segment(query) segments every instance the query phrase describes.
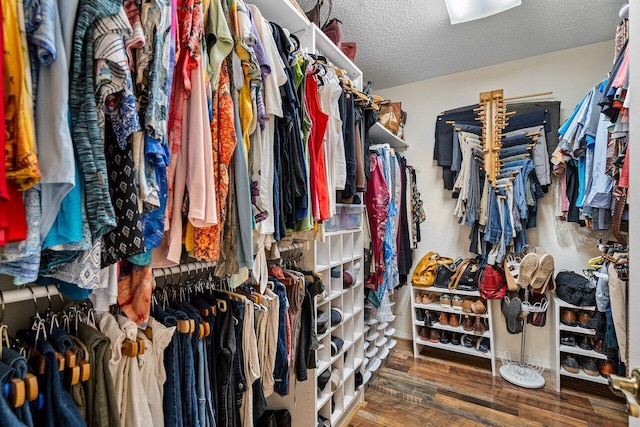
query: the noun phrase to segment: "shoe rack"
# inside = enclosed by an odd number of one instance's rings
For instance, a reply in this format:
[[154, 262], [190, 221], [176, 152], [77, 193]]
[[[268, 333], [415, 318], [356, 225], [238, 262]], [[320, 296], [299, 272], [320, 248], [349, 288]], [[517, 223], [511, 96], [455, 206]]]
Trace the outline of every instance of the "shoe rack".
[[562, 377], [570, 377], [601, 384], [608, 384], [608, 379], [599, 374], [596, 376], [586, 374], [581, 365], [578, 373], [573, 373], [568, 371], [563, 368], [562, 363], [566, 355], [573, 355], [580, 364], [580, 358], [593, 358], [596, 362], [600, 360], [607, 361], [606, 355], [592, 350], [586, 350], [579, 347], [577, 342], [575, 346], [563, 345], [560, 340], [566, 334], [574, 335], [577, 341], [584, 337], [591, 338], [595, 338], [595, 330], [582, 327], [578, 325], [574, 326], [570, 326], [563, 324], [561, 314], [563, 309], [570, 309], [576, 312], [588, 312], [592, 317], [596, 310], [596, 306], [586, 307], [581, 307], [569, 304], [556, 296], [555, 292], [552, 292], [553, 318], [554, 316], [552, 325], [556, 325], [553, 330], [554, 354], [553, 364], [555, 373], [555, 385], [556, 391], [560, 391]]
[[[299, 237], [304, 239], [304, 267], [321, 274], [325, 288], [325, 294], [317, 297], [314, 303], [314, 312], [321, 310], [330, 315], [332, 307], [342, 311], [342, 321], [328, 328], [326, 332], [318, 335], [319, 348], [316, 352], [316, 369], [308, 371], [307, 381], [296, 382], [294, 373], [290, 377], [289, 395], [283, 397], [275, 394], [269, 397], [267, 403], [269, 409], [289, 409], [294, 426], [313, 427], [320, 425], [342, 426], [364, 400], [364, 385], [356, 385], [356, 372], [364, 373], [364, 262], [363, 205], [347, 205], [341, 207], [341, 214], [331, 217], [332, 229], [324, 232], [322, 241], [314, 240], [318, 236], [308, 235]], [[362, 71], [337, 48], [318, 27], [310, 23], [306, 16], [288, 0], [252, 0], [267, 20], [275, 22], [299, 38], [301, 48], [310, 53], [322, 54], [330, 63], [344, 70], [356, 88], [362, 89]], [[321, 392], [318, 387], [318, 377], [327, 369], [337, 370], [341, 375], [340, 384], [334, 387], [329, 382]], [[343, 342], [342, 348], [332, 356], [331, 351], [331, 336], [340, 338]], [[343, 286], [344, 271], [353, 273], [353, 285], [347, 287]], [[332, 277], [331, 269], [340, 271], [339, 277]]]
[[[481, 299], [479, 291], [472, 291], [450, 290], [446, 288], [427, 287], [427, 288], [411, 286], [411, 290], [413, 345], [414, 357], [418, 356], [423, 348], [435, 348], [491, 360], [492, 375], [496, 377], [496, 367], [492, 321], [492, 312], [491, 305], [485, 300]], [[453, 306], [441, 306], [439, 297], [445, 294], [452, 298], [456, 295], [460, 298], [474, 301], [481, 300], [486, 310], [483, 314], [468, 313]], [[456, 326], [435, 322], [430, 326], [425, 326], [425, 321], [419, 316], [421, 311], [435, 314], [439, 319], [442, 314], [461, 317], [460, 325]], [[444, 343], [439, 340], [435, 342], [420, 336], [421, 328], [433, 329], [442, 337], [443, 332], [449, 339], [449, 343]], [[471, 330], [464, 330], [464, 324], [465, 316], [469, 316], [474, 325], [478, 322], [482, 322], [485, 326], [483, 331], [478, 331], [475, 327]], [[432, 294], [436, 297], [433, 302], [426, 304], [416, 302], [416, 295]], [[469, 347], [463, 344], [462, 339], [465, 335], [474, 340], [474, 345]], [[483, 341], [489, 344], [489, 349], [483, 352], [479, 350], [477, 343]], [[450, 340], [454, 333], [458, 334], [461, 342], [457, 345], [452, 344]]]

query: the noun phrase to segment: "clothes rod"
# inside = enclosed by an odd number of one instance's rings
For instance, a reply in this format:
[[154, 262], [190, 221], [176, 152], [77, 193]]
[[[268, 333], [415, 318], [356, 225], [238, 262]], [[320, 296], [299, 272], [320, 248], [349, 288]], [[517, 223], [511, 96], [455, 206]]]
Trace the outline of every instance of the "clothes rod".
[[209, 262], [194, 261], [188, 263], [180, 264], [169, 267], [161, 267], [153, 269], [153, 274], [154, 278], [162, 277], [199, 271], [210, 269], [215, 267], [217, 263], [209, 261]]
[[298, 249], [303, 249], [304, 247], [304, 243], [302, 242], [295, 242], [290, 245], [285, 246], [281, 247], [278, 247], [278, 251], [281, 252], [279, 253], [292, 251]]
[[33, 301], [34, 295], [36, 299], [58, 296], [59, 292], [56, 285], [39, 286], [35, 286], [23, 287], [1, 292], [5, 304], [10, 304], [25, 301]]

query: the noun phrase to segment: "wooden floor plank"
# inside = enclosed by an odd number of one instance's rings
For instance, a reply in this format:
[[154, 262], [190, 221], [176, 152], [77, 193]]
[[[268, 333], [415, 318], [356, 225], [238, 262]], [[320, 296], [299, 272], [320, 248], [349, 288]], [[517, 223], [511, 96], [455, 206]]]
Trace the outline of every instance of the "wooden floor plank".
[[545, 388], [537, 390], [525, 390], [505, 381], [500, 377], [493, 377], [486, 360], [429, 349], [414, 359], [410, 342], [399, 340], [396, 348], [389, 360], [369, 383], [365, 395], [368, 404], [366, 408], [360, 410], [350, 425], [354, 427], [396, 427], [447, 426], [465, 427], [486, 426], [526, 426], [619, 427], [628, 425], [624, 402], [611, 394], [605, 386], [577, 381], [565, 381], [561, 392], [556, 392], [549, 380]]

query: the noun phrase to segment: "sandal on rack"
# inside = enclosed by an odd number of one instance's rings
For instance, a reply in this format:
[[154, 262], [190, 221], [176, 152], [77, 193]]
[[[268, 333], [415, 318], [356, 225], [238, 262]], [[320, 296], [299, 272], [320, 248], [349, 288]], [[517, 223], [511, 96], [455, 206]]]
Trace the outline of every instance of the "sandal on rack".
[[510, 334], [517, 334], [521, 333], [523, 328], [522, 323], [520, 316], [522, 308], [522, 304], [520, 298], [518, 297], [511, 299], [508, 297], [504, 297], [501, 304], [501, 309], [504, 316], [506, 320], [506, 324], [507, 330]]

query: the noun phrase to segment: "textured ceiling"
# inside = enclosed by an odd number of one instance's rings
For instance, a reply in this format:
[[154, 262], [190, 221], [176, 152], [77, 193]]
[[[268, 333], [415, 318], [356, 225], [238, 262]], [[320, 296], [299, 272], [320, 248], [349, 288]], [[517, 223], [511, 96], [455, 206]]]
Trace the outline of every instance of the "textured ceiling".
[[[471, 22], [451, 25], [443, 0], [334, 0], [332, 16], [342, 20], [343, 40], [357, 42], [356, 64], [364, 71], [365, 79], [375, 81], [374, 89], [381, 89], [517, 59], [613, 39], [618, 19], [618, 11], [626, 0], [523, 0], [522, 5], [497, 15]], [[310, 9], [316, 0], [297, 0], [304, 10]], [[326, 4], [323, 8], [324, 17], [327, 12]]]

